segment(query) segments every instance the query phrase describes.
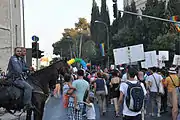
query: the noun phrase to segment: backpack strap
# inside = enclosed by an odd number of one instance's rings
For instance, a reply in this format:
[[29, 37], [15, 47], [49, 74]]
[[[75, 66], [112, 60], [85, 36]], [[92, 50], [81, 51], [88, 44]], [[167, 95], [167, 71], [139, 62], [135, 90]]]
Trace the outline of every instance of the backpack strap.
[[156, 79], [154, 75], [152, 75], [155, 81], [156, 86], [159, 93], [159, 87], [157, 83]]

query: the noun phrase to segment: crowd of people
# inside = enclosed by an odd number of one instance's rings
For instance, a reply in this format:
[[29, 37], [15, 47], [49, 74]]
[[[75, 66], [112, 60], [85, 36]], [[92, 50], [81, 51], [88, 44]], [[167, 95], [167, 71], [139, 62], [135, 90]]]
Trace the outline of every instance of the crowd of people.
[[[105, 116], [107, 112], [107, 108], [110, 104], [114, 104], [115, 117], [123, 116], [123, 120], [145, 120], [145, 114], [149, 114], [154, 117], [161, 117], [161, 114], [169, 111], [172, 113], [172, 120], [180, 120], [180, 117], [178, 117], [180, 101], [180, 90], [179, 86], [180, 84], [178, 72], [178, 67], [174, 66], [168, 69], [166, 68], [158, 69], [160, 68], [153, 67], [149, 69], [143, 69], [139, 70], [132, 66], [128, 66], [122, 70], [118, 69], [110, 70], [104, 68], [104, 71], [100, 70], [86, 71], [82, 69], [76, 71], [72, 71], [72, 74], [65, 74], [64, 78], [63, 87], [63, 103], [64, 107], [67, 111], [67, 117], [71, 120], [82, 120], [84, 115], [88, 120], [95, 120], [97, 111], [94, 104], [98, 103], [100, 116]], [[147, 109], [150, 105], [151, 110]]]
[[[180, 68], [176, 66], [173, 66], [168, 69], [164, 67], [161, 69], [154, 67], [147, 69], [138, 69], [132, 66], [127, 66], [122, 69], [117, 69], [119, 68], [108, 70], [107, 68], [103, 70], [99, 69], [89, 71], [81, 69], [77, 70], [72, 69], [70, 74], [66, 73], [61, 81], [63, 97], [63, 105], [67, 112], [67, 117], [71, 120], [82, 120], [83, 116], [90, 120], [95, 120], [97, 115], [96, 114], [95, 104], [98, 103], [100, 116], [105, 116], [107, 112], [107, 108], [110, 104], [114, 104], [115, 117], [123, 116], [123, 120], [145, 120], [145, 114], [150, 113], [152, 116], [161, 117], [162, 113], [168, 111], [172, 113], [172, 120], [180, 120], [180, 112], [179, 108], [180, 104]], [[32, 91], [33, 88], [25, 81], [27, 71], [33, 71], [33, 67], [27, 67], [23, 57], [26, 55], [26, 49], [21, 47], [16, 47], [14, 53], [14, 55], [10, 58], [8, 66], [7, 73], [1, 71], [0, 79], [4, 79], [13, 80], [14, 83], [24, 89], [24, 95], [23, 99], [24, 109], [29, 109], [33, 108], [31, 101]], [[147, 112], [149, 107], [150, 105], [151, 110]]]

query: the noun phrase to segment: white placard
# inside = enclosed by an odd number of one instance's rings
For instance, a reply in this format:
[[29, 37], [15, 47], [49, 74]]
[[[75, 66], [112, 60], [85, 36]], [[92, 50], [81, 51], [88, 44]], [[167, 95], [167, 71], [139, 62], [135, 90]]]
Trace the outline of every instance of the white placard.
[[130, 46], [130, 52], [131, 62], [135, 62], [145, 60], [145, 57], [143, 44], [138, 45]]
[[158, 63], [157, 58], [156, 51], [148, 51], [150, 52], [145, 52], [145, 64], [144, 64], [146, 68], [154, 67], [158, 67]]
[[113, 49], [115, 64], [115, 65], [126, 64], [124, 63], [129, 63], [128, 56], [127, 57], [128, 52], [128, 48], [126, 47], [123, 48]]
[[159, 60], [164, 61], [169, 61], [169, 51], [159, 51]]
[[114, 55], [115, 65], [126, 64], [135, 62], [143, 60], [145, 60], [145, 58], [143, 44], [139, 44], [141, 45], [136, 45], [122, 48], [114, 49], [113, 50]]
[[[165, 67], [165, 63], [161, 60], [157, 59], [158, 67], [160, 68]], [[159, 58], [158, 54], [157, 57], [158, 58]]]
[[141, 68], [147, 68], [145, 69], [149, 68], [147, 67], [145, 62], [141, 62]]
[[180, 65], [180, 55], [174, 55], [173, 65]]

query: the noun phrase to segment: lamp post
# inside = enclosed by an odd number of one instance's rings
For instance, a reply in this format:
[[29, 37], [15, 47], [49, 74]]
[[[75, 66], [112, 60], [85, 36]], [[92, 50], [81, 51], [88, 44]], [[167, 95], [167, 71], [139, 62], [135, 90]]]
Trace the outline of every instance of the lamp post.
[[[108, 26], [105, 22], [97, 20], [93, 22], [98, 23], [105, 25], [107, 34], [107, 47], [109, 51], [109, 31]], [[107, 66], [109, 69], [109, 56], [108, 54], [108, 59]]]

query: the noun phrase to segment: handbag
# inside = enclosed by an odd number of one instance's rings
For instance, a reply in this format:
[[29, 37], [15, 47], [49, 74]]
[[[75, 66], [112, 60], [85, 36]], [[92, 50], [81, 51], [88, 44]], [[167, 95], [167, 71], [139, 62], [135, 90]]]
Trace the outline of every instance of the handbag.
[[108, 95], [108, 91], [105, 79], [104, 82], [105, 94]]
[[162, 84], [160, 80], [159, 85], [159, 87], [156, 80], [154, 76], [155, 75], [152, 75], [155, 81], [158, 93], [157, 91], [158, 96], [159, 95], [164, 95], [164, 89]]

